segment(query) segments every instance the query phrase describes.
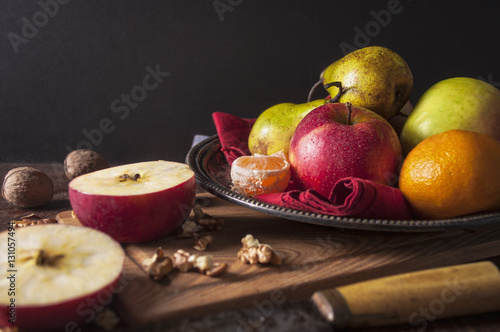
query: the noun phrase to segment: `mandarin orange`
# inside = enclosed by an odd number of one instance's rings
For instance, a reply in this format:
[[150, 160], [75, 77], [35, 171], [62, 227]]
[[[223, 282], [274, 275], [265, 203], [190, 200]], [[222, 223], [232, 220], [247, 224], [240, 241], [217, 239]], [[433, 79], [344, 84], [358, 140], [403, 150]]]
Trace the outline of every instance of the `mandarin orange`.
[[233, 189], [237, 192], [252, 197], [261, 194], [282, 192], [287, 186], [290, 180], [290, 166], [284, 153], [282, 151], [269, 155], [263, 155], [257, 154], [249, 156], [242, 156], [233, 161], [231, 168], [231, 178], [233, 185]]
[[431, 136], [419, 143], [408, 155], [404, 161], [400, 172], [399, 187], [416, 214], [424, 218], [439, 219], [449, 218], [492, 210], [500, 209], [500, 141], [486, 135], [462, 130], [452, 130]]

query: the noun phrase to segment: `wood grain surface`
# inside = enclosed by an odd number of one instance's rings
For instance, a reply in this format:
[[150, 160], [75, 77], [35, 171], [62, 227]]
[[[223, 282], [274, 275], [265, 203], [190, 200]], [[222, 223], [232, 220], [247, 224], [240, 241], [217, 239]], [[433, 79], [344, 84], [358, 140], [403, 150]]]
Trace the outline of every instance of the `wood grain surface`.
[[[201, 315], [230, 309], [247, 307], [260, 303], [289, 301], [309, 297], [315, 291], [382, 276], [428, 268], [469, 262], [500, 255], [500, 224], [476, 229], [426, 233], [401, 233], [345, 230], [301, 223], [270, 216], [224, 201], [209, 194], [199, 194], [197, 198], [206, 213], [225, 220], [223, 230], [210, 232], [214, 239], [204, 254], [212, 255], [215, 262], [226, 262], [230, 267], [222, 277], [212, 278], [196, 272], [181, 273], [176, 271], [160, 282], [153, 282], [140, 267], [145, 258], [152, 256], [158, 247], [162, 247], [169, 256], [179, 249], [199, 254], [193, 247], [194, 239], [179, 239], [173, 235], [152, 242], [141, 244], [128, 244], [124, 246], [128, 255], [137, 265], [128, 267], [125, 277], [129, 279], [127, 287], [117, 296], [116, 307], [120, 316], [126, 318], [128, 324], [141, 324], [168, 319]], [[281, 266], [244, 264], [235, 257], [241, 246], [241, 238], [250, 233], [264, 243], [271, 245], [284, 260]], [[62, 222], [75, 222], [69, 211], [57, 215]]]
[[[311, 225], [267, 216], [248, 209], [230, 204], [207, 194], [200, 194], [199, 198], [205, 212], [227, 220], [221, 232], [211, 232], [215, 240], [205, 253], [213, 255], [216, 261], [224, 261], [230, 264], [228, 274], [215, 279], [195, 273], [173, 273], [163, 282], [153, 282], [141, 267], [143, 258], [149, 256], [160, 244], [169, 254], [180, 248], [194, 252], [192, 239], [181, 240], [171, 236], [155, 242], [139, 245], [124, 245], [130, 258], [126, 259], [121, 289], [112, 304], [123, 322], [113, 331], [267, 331], [330, 331], [329, 327], [317, 319], [317, 314], [304, 304], [292, 300], [308, 298], [315, 290], [328, 288], [381, 276], [433, 267], [449, 265], [477, 260], [490, 259], [500, 266], [500, 225], [466, 230], [432, 233], [395, 233], [352, 231]], [[0, 179], [13, 167], [30, 166], [41, 169], [54, 180], [55, 196], [48, 205], [34, 209], [18, 208], [0, 199], [0, 230], [5, 230], [8, 222], [33, 212], [43, 217], [56, 217], [59, 213], [67, 221], [71, 216], [67, 190], [68, 180], [65, 176], [61, 162], [41, 164], [0, 163]], [[425, 332], [491, 332], [500, 330], [500, 313], [486, 314], [426, 322]], [[273, 246], [285, 259], [282, 266], [249, 266], [236, 261], [236, 253], [240, 246], [240, 239], [248, 233]], [[422, 326], [394, 326], [363, 330], [391, 332], [418, 331]], [[102, 328], [89, 325], [81, 330], [88, 332], [103, 332]], [[153, 322], [145, 325], [141, 322]]]

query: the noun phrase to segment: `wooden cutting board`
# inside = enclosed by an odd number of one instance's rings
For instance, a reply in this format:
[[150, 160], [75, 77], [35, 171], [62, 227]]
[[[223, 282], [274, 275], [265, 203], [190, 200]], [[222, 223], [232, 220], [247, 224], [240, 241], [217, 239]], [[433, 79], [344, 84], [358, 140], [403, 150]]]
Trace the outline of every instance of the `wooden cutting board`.
[[[125, 322], [132, 325], [185, 317], [192, 317], [213, 312], [241, 308], [269, 308], [285, 301], [309, 297], [314, 291], [382, 276], [485, 259], [500, 255], [500, 223], [480, 228], [427, 233], [404, 233], [345, 230], [296, 222], [271, 216], [224, 201], [204, 192], [196, 196], [205, 213], [226, 220], [222, 230], [210, 232], [214, 240], [203, 254], [211, 254], [215, 262], [225, 262], [230, 266], [224, 275], [213, 278], [194, 272], [173, 272], [164, 280], [157, 282], [149, 278], [141, 266], [144, 259], [152, 256], [160, 245], [169, 256], [180, 248], [192, 253], [198, 253], [193, 247], [194, 239], [179, 239], [173, 235], [154, 242], [123, 245], [130, 259], [126, 262], [120, 290], [115, 297], [114, 308]], [[262, 242], [271, 245], [283, 258], [283, 264], [278, 266], [244, 264], [235, 257], [241, 246], [241, 239], [247, 234], [251, 234]], [[78, 224], [78, 220], [72, 217], [70, 210], [57, 215], [60, 222]]]

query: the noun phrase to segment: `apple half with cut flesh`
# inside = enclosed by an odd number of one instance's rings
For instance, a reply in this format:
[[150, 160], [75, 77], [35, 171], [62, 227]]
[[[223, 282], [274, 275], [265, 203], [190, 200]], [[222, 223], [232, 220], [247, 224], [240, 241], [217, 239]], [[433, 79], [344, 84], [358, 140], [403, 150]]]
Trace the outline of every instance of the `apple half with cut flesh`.
[[14, 242], [15, 261], [7, 250], [0, 250], [0, 265], [5, 267], [0, 273], [0, 315], [1, 313], [0, 325], [12, 326], [13, 321], [18, 328], [27, 331], [78, 331], [80, 325], [91, 322], [96, 316], [111, 300], [119, 284], [124, 264], [125, 254], [121, 245], [106, 234], [90, 228], [70, 225], [49, 224], [18, 228], [0, 233], [0, 245], [6, 249]]
[[163, 237], [177, 229], [188, 216], [193, 207], [196, 193], [195, 175], [186, 164], [167, 161], [150, 161], [117, 166], [97, 171], [80, 176], [72, 180], [69, 184], [69, 199], [74, 212], [82, 225], [100, 230], [108, 234], [118, 241], [124, 243], [136, 243], [150, 241]]

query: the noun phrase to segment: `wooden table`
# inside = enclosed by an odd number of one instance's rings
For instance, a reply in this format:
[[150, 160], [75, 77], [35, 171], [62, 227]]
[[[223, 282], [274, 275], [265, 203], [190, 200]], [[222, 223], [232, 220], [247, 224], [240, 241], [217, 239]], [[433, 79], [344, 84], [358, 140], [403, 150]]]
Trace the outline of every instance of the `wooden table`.
[[[124, 246], [128, 255], [122, 280], [124, 287], [116, 295], [111, 307], [120, 317], [121, 323], [115, 331], [137, 330], [185, 331], [198, 329], [209, 331], [267, 331], [296, 330], [325, 331], [330, 330], [316, 311], [298, 301], [309, 297], [314, 291], [387, 275], [435, 267], [488, 259], [500, 265], [500, 224], [473, 229], [428, 233], [369, 232], [331, 228], [306, 224], [270, 216], [218, 199], [207, 193], [199, 193], [197, 199], [207, 214], [226, 220], [222, 230], [210, 232], [214, 239], [205, 254], [213, 255], [215, 261], [228, 263], [229, 269], [222, 277], [212, 278], [193, 272], [172, 274], [160, 282], [151, 281], [140, 264], [160, 246], [170, 255], [180, 248], [196, 254], [192, 239], [178, 239], [173, 235], [154, 242]], [[7, 222], [33, 212], [45, 217], [59, 216], [62, 221], [71, 219], [67, 190], [68, 181], [60, 163], [31, 165], [44, 171], [54, 180], [56, 191], [53, 201], [44, 207], [35, 209], [19, 209], [2, 200], [0, 204], [0, 228], [5, 230]], [[259, 266], [243, 264], [235, 256], [241, 245], [240, 240], [247, 234], [252, 234], [262, 242], [270, 244], [283, 258], [283, 264], [278, 266]], [[500, 312], [481, 315], [442, 320], [429, 321], [425, 331], [500, 331]], [[414, 327], [408, 325], [369, 329], [365, 331], [417, 331], [422, 325]], [[1, 179], [10, 169], [22, 165], [16, 164], [0, 164]], [[96, 326], [88, 326], [84, 331], [100, 331]]]

